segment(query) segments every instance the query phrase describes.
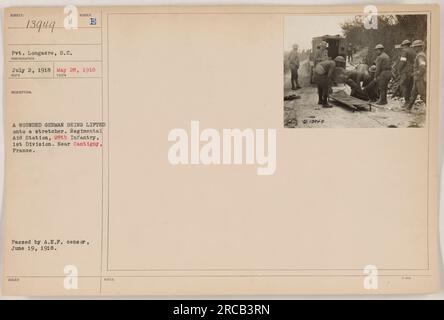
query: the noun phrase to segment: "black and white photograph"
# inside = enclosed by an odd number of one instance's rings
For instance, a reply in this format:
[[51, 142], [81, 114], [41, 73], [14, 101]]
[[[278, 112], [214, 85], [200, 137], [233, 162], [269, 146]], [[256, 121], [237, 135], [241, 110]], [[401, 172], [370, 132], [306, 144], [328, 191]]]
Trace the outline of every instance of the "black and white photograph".
[[416, 128], [425, 126], [427, 110], [427, 71], [429, 67], [427, 51], [427, 14], [389, 15], [376, 16], [373, 25], [369, 25], [365, 16], [322, 15], [316, 16], [287, 16], [284, 20], [284, 128]]

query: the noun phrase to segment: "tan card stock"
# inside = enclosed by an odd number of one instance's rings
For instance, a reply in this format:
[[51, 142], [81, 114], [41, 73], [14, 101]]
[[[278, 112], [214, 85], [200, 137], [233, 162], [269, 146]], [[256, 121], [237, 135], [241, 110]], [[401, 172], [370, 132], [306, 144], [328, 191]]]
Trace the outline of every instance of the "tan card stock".
[[[6, 295], [130, 295], [197, 294], [210, 295], [431, 293], [438, 289], [437, 234], [439, 39], [439, 9], [437, 5], [405, 6], [266, 7], [99, 7], [7, 8], [4, 18], [5, 96], [4, 101], [6, 158], [3, 290]], [[403, 40], [411, 41], [409, 61], [402, 59], [406, 50]], [[409, 71], [400, 71], [399, 62], [408, 62]], [[389, 60], [385, 61], [376, 45], [381, 45]]]

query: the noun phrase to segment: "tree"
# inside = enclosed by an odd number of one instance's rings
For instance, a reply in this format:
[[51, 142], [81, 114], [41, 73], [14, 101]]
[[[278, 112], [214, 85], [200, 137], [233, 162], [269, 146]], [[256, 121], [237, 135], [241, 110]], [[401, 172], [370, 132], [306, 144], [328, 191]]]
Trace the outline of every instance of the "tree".
[[373, 49], [376, 44], [383, 44], [387, 53], [392, 57], [396, 55], [395, 46], [400, 44], [403, 40], [408, 39], [412, 41], [419, 39], [426, 42], [427, 34], [427, 15], [382, 15], [378, 17], [378, 29], [364, 29], [363, 16], [357, 16], [352, 19], [341, 24], [343, 34], [346, 38], [348, 43], [350, 43], [361, 48], [369, 48], [367, 57], [364, 59], [364, 63], [371, 65], [374, 61], [376, 57]]

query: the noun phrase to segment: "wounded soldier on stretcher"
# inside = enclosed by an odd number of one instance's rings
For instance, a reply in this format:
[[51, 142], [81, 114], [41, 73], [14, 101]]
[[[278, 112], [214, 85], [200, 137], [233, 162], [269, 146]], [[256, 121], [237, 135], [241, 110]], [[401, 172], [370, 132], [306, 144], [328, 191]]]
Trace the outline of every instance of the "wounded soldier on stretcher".
[[366, 101], [372, 102], [376, 101], [378, 97], [377, 90], [377, 83], [375, 79], [375, 75], [376, 67], [374, 66], [369, 67], [365, 64], [360, 64], [353, 70], [338, 70], [338, 73], [335, 77], [335, 82], [343, 84], [344, 83], [348, 85], [351, 89], [350, 96]]

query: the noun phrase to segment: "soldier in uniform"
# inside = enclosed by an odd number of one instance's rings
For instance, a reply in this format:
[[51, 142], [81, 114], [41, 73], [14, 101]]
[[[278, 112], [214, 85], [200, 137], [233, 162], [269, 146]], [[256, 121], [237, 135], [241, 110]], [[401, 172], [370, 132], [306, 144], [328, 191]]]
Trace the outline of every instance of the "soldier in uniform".
[[384, 46], [381, 44], [377, 44], [375, 48], [377, 56], [375, 63], [376, 67], [375, 75], [375, 79], [377, 80], [379, 91], [379, 98], [376, 104], [379, 105], [387, 105], [387, 96], [388, 84], [392, 76], [391, 69], [390, 59], [388, 55], [384, 51]]
[[415, 40], [412, 45], [412, 47], [415, 51], [416, 55], [413, 66], [413, 85], [409, 101], [406, 107], [410, 111], [419, 93], [422, 101], [426, 102], [426, 82], [427, 60], [426, 55], [424, 51], [424, 44], [422, 40]]
[[394, 47], [393, 61], [392, 66], [392, 79], [390, 88], [392, 92], [392, 97], [402, 97], [402, 86], [400, 85], [400, 81], [401, 77], [399, 73], [399, 65], [401, 61], [400, 62], [402, 47], [401, 49], [401, 44], [396, 44]]
[[315, 51], [313, 55], [312, 74], [311, 75], [311, 83], [314, 83], [314, 68], [319, 62], [324, 61], [329, 59], [327, 47], [328, 47], [328, 43], [324, 41], [321, 41], [319, 45], [317, 46]]
[[411, 40], [404, 40], [401, 44], [402, 50], [400, 56], [397, 70], [400, 77], [400, 83], [402, 96], [404, 97], [406, 103], [408, 102], [412, 91], [413, 81], [413, 66], [416, 55], [415, 50], [411, 46]]
[[348, 47], [347, 48], [347, 58], [348, 62], [352, 63], [353, 61], [353, 55], [354, 49], [352, 43], [349, 43]]
[[314, 68], [314, 81], [317, 85], [319, 101], [318, 99], [318, 105], [322, 105], [325, 108], [329, 108], [333, 107], [328, 103], [328, 98], [329, 90], [333, 81], [335, 70], [337, 66], [345, 62], [345, 59], [341, 56], [337, 56], [334, 61], [332, 60], [325, 60], [318, 63]]
[[364, 80], [363, 83], [363, 90], [367, 95], [371, 103], [377, 101], [378, 97], [377, 82], [375, 79], [376, 66], [372, 65], [369, 69], [369, 77]]
[[351, 88], [350, 96], [355, 97], [362, 100], [368, 100], [369, 98], [367, 93], [363, 90], [361, 86], [361, 82], [367, 82], [370, 77], [368, 70], [368, 66], [364, 64], [359, 66], [361, 67], [354, 70], [346, 70], [346, 79], [345, 83]]
[[298, 50], [298, 46], [295, 44], [294, 46], [293, 44], [293, 49], [290, 53], [288, 58], [290, 70], [291, 72], [291, 86], [292, 90], [300, 89], [301, 87], [299, 86], [298, 79], [298, 71], [300, 64], [300, 62]]
[[357, 65], [355, 69], [357, 72], [359, 77], [358, 78], [358, 82], [360, 83], [369, 77], [369, 67], [368, 65], [364, 63], [361, 63]]
[[328, 43], [324, 41], [321, 41], [315, 54], [314, 64], [316, 67], [317, 63], [318, 63], [322, 61], [328, 60], [328, 53], [327, 46], [328, 48]]

